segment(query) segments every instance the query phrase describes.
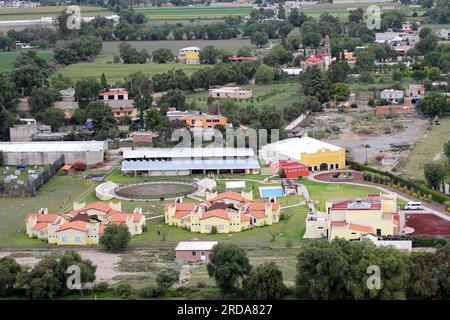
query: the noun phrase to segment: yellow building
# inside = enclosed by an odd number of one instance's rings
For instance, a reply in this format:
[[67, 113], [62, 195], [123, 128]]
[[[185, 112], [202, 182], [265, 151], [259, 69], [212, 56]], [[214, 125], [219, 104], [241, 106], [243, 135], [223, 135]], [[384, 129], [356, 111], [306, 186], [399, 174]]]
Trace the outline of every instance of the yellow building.
[[145, 218], [140, 208], [136, 208], [134, 213], [121, 212], [121, 203], [111, 203], [107, 204], [100, 201], [86, 205], [85, 203], [74, 203], [72, 211], [64, 214], [49, 214], [46, 209], [41, 209], [38, 214], [29, 214], [26, 220], [26, 231], [28, 236], [48, 241], [48, 243], [62, 245], [79, 245], [98, 244], [101, 235], [107, 225], [116, 224], [127, 226], [131, 236], [141, 234], [146, 223]]
[[364, 198], [338, 200], [327, 202], [325, 212], [309, 214], [306, 220], [306, 227], [305, 238], [327, 238], [331, 241], [335, 238], [343, 238], [349, 240], [360, 239], [363, 235], [370, 234], [378, 236], [383, 236], [399, 234], [400, 226], [399, 215], [397, 212], [397, 198], [396, 194], [374, 194]]
[[211, 233], [214, 229], [219, 233], [224, 233], [239, 232], [253, 227], [260, 226], [270, 225], [279, 221], [280, 207], [278, 203], [272, 202], [253, 202], [251, 193], [246, 193], [226, 192], [220, 194], [214, 193], [208, 194], [205, 201], [194, 203], [175, 203], [167, 204], [164, 209], [165, 221], [168, 225], [186, 228], [192, 232]]
[[305, 136], [301, 138], [294, 138], [283, 140], [264, 146], [260, 151], [260, 156], [267, 164], [279, 162], [279, 160], [296, 161], [308, 166], [311, 172], [319, 171], [340, 169], [346, 167], [345, 156], [345, 149], [322, 141]]

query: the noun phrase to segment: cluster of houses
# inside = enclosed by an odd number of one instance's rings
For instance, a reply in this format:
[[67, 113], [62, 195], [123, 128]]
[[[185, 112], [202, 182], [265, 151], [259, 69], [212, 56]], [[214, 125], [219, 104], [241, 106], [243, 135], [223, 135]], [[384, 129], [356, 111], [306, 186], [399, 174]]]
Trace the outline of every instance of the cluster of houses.
[[227, 233], [238, 232], [255, 227], [271, 225], [278, 222], [280, 217], [280, 205], [273, 200], [266, 202], [257, 202], [253, 201], [253, 194], [244, 192], [239, 193], [230, 191], [218, 194], [216, 193], [207, 194], [205, 201], [201, 201], [193, 203], [174, 202], [165, 205], [164, 210], [165, 223], [169, 225], [185, 228], [192, 232], [207, 233]]
[[387, 104], [380, 105], [375, 107], [375, 112], [378, 114], [394, 113], [399, 114], [414, 114], [416, 111], [415, 107], [420, 100], [424, 97], [425, 93], [425, 89], [423, 85], [417, 84], [409, 84], [407, 89], [403, 90], [389, 89], [382, 90], [380, 95], [381, 99], [389, 103]]
[[40, 209], [38, 213], [33, 213], [28, 215], [25, 221], [27, 235], [31, 238], [36, 238], [48, 241], [48, 243], [62, 245], [81, 245], [98, 244], [100, 237], [108, 225], [125, 225], [132, 236], [142, 233], [145, 225], [145, 217], [142, 212], [142, 208], [135, 208], [134, 213], [129, 213], [121, 211], [121, 203], [112, 203], [107, 204], [99, 201], [91, 204], [81, 203], [74, 203], [72, 211], [66, 213], [50, 214], [46, 208]]

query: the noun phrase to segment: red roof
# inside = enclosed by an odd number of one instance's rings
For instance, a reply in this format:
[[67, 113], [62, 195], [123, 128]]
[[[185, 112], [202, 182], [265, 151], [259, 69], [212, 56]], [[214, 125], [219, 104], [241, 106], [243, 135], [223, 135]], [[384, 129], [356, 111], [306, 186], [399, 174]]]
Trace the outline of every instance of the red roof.
[[254, 210], [256, 211], [251, 211], [247, 213], [249, 214], [256, 218], [264, 218], [265, 216], [265, 211], [258, 211]]
[[249, 201], [243, 197], [242, 196], [240, 193], [228, 191], [229, 192], [225, 192], [218, 194], [215, 198], [208, 200], [212, 202], [225, 199], [229, 199], [237, 201], [242, 201], [240, 202]]
[[88, 227], [89, 223], [84, 221], [75, 221], [64, 224], [55, 232], [65, 231], [64, 230], [72, 229], [82, 231], [84, 232], [88, 230]]
[[26, 222], [31, 218], [37, 218], [37, 223], [41, 222], [52, 223], [58, 218], [58, 215], [56, 214], [29, 214], [27, 217]]
[[241, 222], [244, 221], [248, 221], [252, 219], [250, 217], [246, 215], [241, 213]]
[[331, 221], [330, 224], [331, 227], [342, 227], [347, 225], [346, 221]]
[[332, 210], [381, 210], [381, 199], [379, 195], [376, 197], [373, 195], [365, 198], [339, 200], [334, 202], [331, 207]]
[[42, 222], [37, 223], [35, 226], [32, 227], [33, 230], [40, 230], [48, 226], [48, 223]]
[[229, 215], [225, 210], [217, 209], [215, 210], [209, 211], [205, 213], [202, 214], [201, 220], [206, 219], [212, 217], [217, 217], [225, 220], [229, 220]]
[[139, 213], [134, 214], [128, 213], [117, 213], [112, 215], [111, 216], [110, 214], [109, 219], [111, 223], [124, 223], [128, 220], [131, 220], [135, 222], [140, 222], [143, 216], [143, 214]]
[[110, 91], [103, 91], [98, 94], [102, 96], [107, 95], [123, 95], [128, 94], [128, 91], [124, 89], [120, 89], [118, 90], [114, 89], [110, 89]]
[[318, 63], [323, 61], [323, 58], [320, 56], [312, 56], [305, 60], [306, 63]]
[[106, 213], [116, 213], [113, 209], [109, 207], [109, 205], [103, 202], [99, 201], [92, 203], [87, 205], [80, 209], [75, 211], [75, 213], [81, 212], [93, 209], [94, 210], [100, 211]]
[[373, 232], [373, 228], [368, 226], [366, 226], [355, 224], [350, 223], [349, 228], [351, 230], [357, 231], [365, 233], [371, 233]]

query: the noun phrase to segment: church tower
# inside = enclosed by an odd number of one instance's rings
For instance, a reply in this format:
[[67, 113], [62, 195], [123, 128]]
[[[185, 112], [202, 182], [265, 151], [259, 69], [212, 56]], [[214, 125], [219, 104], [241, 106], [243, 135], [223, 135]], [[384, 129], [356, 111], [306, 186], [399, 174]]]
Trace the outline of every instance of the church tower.
[[325, 70], [328, 70], [331, 64], [331, 48], [330, 39], [328, 35], [325, 36], [324, 45], [324, 64]]

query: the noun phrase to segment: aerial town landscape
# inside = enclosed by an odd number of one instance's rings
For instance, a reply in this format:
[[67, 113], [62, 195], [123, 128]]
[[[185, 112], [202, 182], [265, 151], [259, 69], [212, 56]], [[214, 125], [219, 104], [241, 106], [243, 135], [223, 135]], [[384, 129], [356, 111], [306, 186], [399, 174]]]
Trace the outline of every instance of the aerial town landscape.
[[[450, 0], [134, 0], [0, 0], [0, 300], [408, 300], [448, 300], [450, 291]], [[264, 314], [262, 310], [248, 308], [248, 314]]]

